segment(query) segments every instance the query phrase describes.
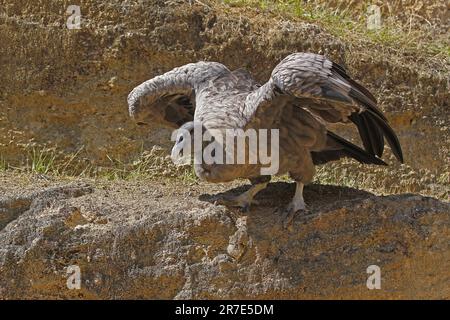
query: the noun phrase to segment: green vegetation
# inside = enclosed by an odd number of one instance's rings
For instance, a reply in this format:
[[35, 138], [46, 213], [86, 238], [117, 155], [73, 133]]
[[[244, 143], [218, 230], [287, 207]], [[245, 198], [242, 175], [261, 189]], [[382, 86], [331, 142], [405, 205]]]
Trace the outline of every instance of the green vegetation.
[[8, 165], [5, 159], [1, 156], [0, 157], [0, 172], [3, 171], [7, 170], [8, 169]]
[[[126, 180], [156, 180], [188, 184], [196, 183], [198, 180], [192, 166], [178, 166], [174, 165], [164, 149], [154, 147], [151, 151], [144, 151], [139, 158], [134, 161], [127, 163], [111, 157], [107, 157], [110, 163], [106, 166], [95, 165], [83, 158], [81, 150], [69, 156], [60, 156], [55, 150], [41, 149], [32, 149], [29, 153], [24, 165], [16, 167], [7, 162], [4, 158], [0, 155], [0, 172], [9, 171], [28, 174], [38, 174], [42, 176], [61, 178], [72, 178], [83, 177], [109, 181]], [[417, 171], [406, 165], [394, 166], [386, 168], [365, 166], [349, 159], [345, 159], [338, 162], [333, 162], [323, 166], [317, 166], [314, 182], [320, 184], [339, 185], [359, 189], [363, 188], [377, 194], [381, 193], [418, 192], [442, 199], [448, 199], [450, 192], [448, 185], [449, 173], [445, 172], [438, 176], [435, 183], [429, 179], [431, 173], [424, 169]], [[280, 181], [287, 182], [292, 182], [288, 175], [273, 176], [272, 182]], [[243, 179], [241, 183], [246, 184], [248, 180]]]
[[31, 166], [30, 171], [36, 173], [43, 174], [47, 174], [56, 171], [55, 165], [55, 161], [56, 155], [53, 151], [44, 152], [40, 150], [33, 149], [29, 158], [31, 161]]
[[0, 155], [0, 172], [5, 170], [59, 177], [85, 177], [112, 180], [127, 180], [159, 178], [176, 179], [188, 183], [195, 182], [197, 179], [193, 170], [192, 166], [184, 166], [180, 167], [173, 164], [170, 158], [166, 154], [165, 150], [154, 148], [150, 152], [143, 151], [140, 157], [134, 161], [127, 162], [107, 156], [110, 163], [106, 166], [102, 166], [93, 164], [88, 160], [81, 157], [83, 147], [74, 154], [66, 155], [61, 155], [53, 149], [37, 148], [33, 148], [27, 154], [23, 164], [17, 166], [9, 163]]
[[[415, 52], [419, 52], [426, 55], [439, 56], [443, 58], [450, 58], [450, 46], [448, 36], [436, 37], [430, 37], [429, 30], [430, 26], [426, 25], [428, 29], [418, 28], [411, 28], [410, 24], [404, 25], [391, 19], [383, 19], [381, 28], [377, 30], [371, 30], [367, 28], [367, 18], [365, 12], [356, 14], [348, 10], [341, 10], [333, 9], [320, 2], [292, 0], [223, 0], [225, 4], [235, 7], [243, 7], [258, 8], [265, 11], [270, 11], [279, 14], [286, 15], [319, 25], [323, 27], [329, 32], [345, 41], [354, 42], [355, 40], [363, 42], [368, 41], [376, 44], [380, 44], [392, 48], [390, 49]], [[366, 0], [366, 9], [370, 4]]]

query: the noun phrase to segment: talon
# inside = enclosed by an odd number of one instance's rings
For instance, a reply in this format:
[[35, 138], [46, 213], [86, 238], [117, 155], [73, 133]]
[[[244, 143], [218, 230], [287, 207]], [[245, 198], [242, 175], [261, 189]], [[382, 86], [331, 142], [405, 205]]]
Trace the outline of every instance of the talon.
[[253, 202], [254, 201], [250, 202], [246, 199], [242, 197], [238, 196], [225, 196], [223, 197], [218, 199], [217, 202], [218, 204], [227, 206], [232, 207], [240, 207], [243, 212], [247, 212], [250, 210], [250, 206]]
[[224, 196], [219, 198], [216, 200], [216, 203], [220, 205], [231, 206], [234, 204], [235, 204], [235, 202], [233, 198], [228, 196]]
[[280, 219], [281, 219], [281, 221], [283, 229], [288, 229], [288, 227], [292, 226], [293, 221], [295, 216], [298, 211], [299, 210], [295, 211], [295, 210], [291, 208], [287, 208], [283, 213]]
[[279, 215], [285, 211], [280, 207], [276, 208], [273, 212], [273, 214], [278, 215]]
[[283, 212], [280, 218], [282, 225], [283, 229], [292, 228], [292, 224], [294, 219], [297, 212], [308, 212], [303, 197], [303, 183], [297, 182], [296, 192], [290, 204], [286, 208]]

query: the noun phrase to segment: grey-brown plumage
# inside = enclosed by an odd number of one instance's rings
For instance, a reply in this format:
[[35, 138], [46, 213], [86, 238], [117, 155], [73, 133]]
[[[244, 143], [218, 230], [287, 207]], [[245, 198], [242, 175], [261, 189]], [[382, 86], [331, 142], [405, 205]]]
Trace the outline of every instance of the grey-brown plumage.
[[[297, 192], [286, 212], [292, 213], [305, 208], [302, 194], [303, 186], [313, 180], [314, 166], [345, 157], [353, 158], [362, 163], [385, 165], [381, 158], [385, 139], [398, 160], [403, 162], [401, 147], [396, 135], [377, 106], [376, 100], [369, 91], [349, 77], [344, 68], [320, 55], [309, 53], [295, 53], [288, 56], [275, 67], [268, 82], [261, 86], [244, 70], [229, 71], [224, 65], [214, 62], [201, 62], [188, 64], [151, 79], [136, 87], [128, 96], [129, 114], [139, 123], [155, 122], [174, 128], [182, 126], [189, 127], [192, 120], [201, 123], [205, 130], [235, 128], [280, 129], [280, 174], [288, 173], [297, 183]], [[247, 192], [233, 199], [227, 199], [224, 203], [248, 207], [256, 193], [265, 187], [271, 177], [260, 177], [260, 165], [244, 164], [240, 165], [196, 164], [195, 171], [200, 178], [214, 182], [229, 181], [238, 178], [249, 178], [254, 186]], [[326, 123], [352, 122], [356, 125], [363, 143], [364, 150], [326, 129]]]

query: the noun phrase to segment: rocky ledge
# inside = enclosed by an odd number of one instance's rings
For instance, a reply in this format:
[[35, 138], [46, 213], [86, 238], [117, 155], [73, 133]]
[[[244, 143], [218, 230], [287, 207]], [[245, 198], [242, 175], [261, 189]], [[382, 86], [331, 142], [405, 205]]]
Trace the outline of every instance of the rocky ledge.
[[[213, 204], [222, 186], [186, 185], [156, 182], [121, 182], [103, 183], [89, 182], [58, 183], [37, 191], [25, 188], [0, 197], [0, 299], [26, 298], [111, 299], [139, 298], [152, 299], [176, 299], [243, 298], [247, 299], [360, 298], [450, 298], [449, 276], [450, 264], [449, 228], [450, 222], [450, 204], [431, 198], [410, 194], [379, 196], [349, 188], [313, 184], [305, 189], [305, 197], [309, 205], [309, 215], [297, 216], [289, 230], [283, 229], [274, 212], [275, 208], [286, 203], [293, 192], [293, 185], [282, 182], [273, 183], [257, 196], [261, 203], [245, 213]], [[377, 284], [373, 279], [377, 267], [381, 276], [381, 289], [368, 289], [367, 282]], [[226, 192], [237, 193], [246, 187], [241, 186]]]

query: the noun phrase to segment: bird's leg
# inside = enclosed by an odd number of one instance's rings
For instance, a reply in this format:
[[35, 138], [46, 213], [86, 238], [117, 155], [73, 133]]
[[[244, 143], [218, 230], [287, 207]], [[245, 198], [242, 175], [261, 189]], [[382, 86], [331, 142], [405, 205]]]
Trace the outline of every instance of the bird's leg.
[[218, 204], [226, 205], [227, 206], [240, 207], [245, 211], [249, 210], [250, 205], [253, 203], [258, 205], [258, 201], [254, 200], [255, 195], [262, 190], [267, 186], [268, 182], [261, 183], [252, 185], [250, 189], [239, 195], [231, 197], [223, 197], [218, 200]]
[[261, 176], [259, 177], [250, 179], [252, 185], [250, 189], [239, 195], [235, 196], [225, 196], [218, 200], [218, 204], [229, 206], [239, 207], [243, 209], [244, 211], [248, 211], [251, 204], [258, 204], [258, 201], [254, 200], [255, 195], [262, 190], [265, 189], [270, 180], [270, 176]]
[[306, 205], [303, 196], [303, 192], [304, 184], [301, 182], [296, 181], [296, 189], [295, 194], [292, 200], [282, 214], [281, 219], [282, 224], [284, 228], [291, 224], [293, 220], [296, 213], [300, 211], [306, 211]]

